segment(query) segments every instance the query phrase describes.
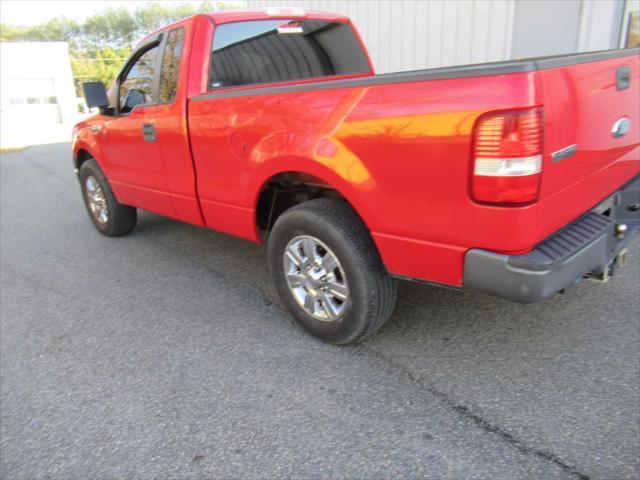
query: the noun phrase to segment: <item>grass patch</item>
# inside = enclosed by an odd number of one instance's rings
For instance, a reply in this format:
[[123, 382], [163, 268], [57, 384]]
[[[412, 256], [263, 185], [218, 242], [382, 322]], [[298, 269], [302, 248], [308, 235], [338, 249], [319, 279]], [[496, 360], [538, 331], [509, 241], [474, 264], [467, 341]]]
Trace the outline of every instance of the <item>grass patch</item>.
[[26, 147], [13, 147], [11, 148], [0, 148], [0, 154], [13, 153], [19, 152], [23, 151]]

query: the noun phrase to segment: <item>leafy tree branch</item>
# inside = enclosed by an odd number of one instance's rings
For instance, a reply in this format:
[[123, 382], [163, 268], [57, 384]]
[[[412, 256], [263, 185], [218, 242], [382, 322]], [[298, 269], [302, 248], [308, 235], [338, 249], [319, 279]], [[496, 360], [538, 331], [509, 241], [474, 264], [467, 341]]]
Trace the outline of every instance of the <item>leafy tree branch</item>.
[[224, 9], [242, 8], [242, 4], [237, 2], [204, 1], [197, 6], [190, 4], [172, 4], [151, 2], [132, 11], [122, 7], [105, 9], [79, 22], [61, 16], [35, 26], [20, 26], [0, 24], [0, 42], [40, 42], [55, 41], [68, 43], [72, 68], [77, 94], [81, 95], [81, 84], [85, 81], [101, 81], [108, 85], [112, 82], [136, 42], [152, 31], [194, 14]]

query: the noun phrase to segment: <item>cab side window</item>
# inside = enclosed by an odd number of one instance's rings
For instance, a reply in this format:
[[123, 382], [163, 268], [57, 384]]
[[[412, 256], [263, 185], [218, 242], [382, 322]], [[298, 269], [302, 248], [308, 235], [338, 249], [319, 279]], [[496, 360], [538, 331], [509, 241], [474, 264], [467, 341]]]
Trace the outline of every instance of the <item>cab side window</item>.
[[159, 101], [163, 103], [171, 103], [175, 98], [177, 91], [180, 68], [180, 64], [183, 42], [184, 32], [184, 28], [179, 28], [169, 32], [163, 54], [159, 88]]
[[156, 45], [148, 50], [137, 59], [120, 84], [119, 95], [119, 105], [121, 113], [128, 113], [136, 106], [144, 104], [149, 104], [156, 103], [157, 99], [154, 96], [154, 79], [157, 66], [157, 60], [158, 46]]

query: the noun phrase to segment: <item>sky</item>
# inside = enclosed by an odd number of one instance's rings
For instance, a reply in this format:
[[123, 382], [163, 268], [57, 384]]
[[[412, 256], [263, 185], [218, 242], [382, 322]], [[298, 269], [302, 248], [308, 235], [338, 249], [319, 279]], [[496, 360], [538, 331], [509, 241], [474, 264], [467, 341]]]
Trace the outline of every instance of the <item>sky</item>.
[[[149, 3], [148, 1], [130, 0], [125, 1], [107, 0], [93, 1], [79, 0], [0, 0], [0, 22], [8, 24], [29, 26], [38, 24], [59, 16], [64, 16], [70, 19], [81, 21], [92, 14], [110, 7], [115, 8], [122, 6], [131, 10]], [[196, 6], [202, 4], [201, 0], [187, 0], [183, 1], [175, 1], [161, 2], [170, 4], [187, 3]]]

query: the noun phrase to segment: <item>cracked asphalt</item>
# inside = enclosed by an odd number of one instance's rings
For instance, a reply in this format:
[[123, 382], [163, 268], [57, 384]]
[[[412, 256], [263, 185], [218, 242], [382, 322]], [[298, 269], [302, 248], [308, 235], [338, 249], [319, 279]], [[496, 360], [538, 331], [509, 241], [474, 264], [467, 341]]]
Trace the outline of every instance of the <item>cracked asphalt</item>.
[[1, 156], [0, 343], [0, 476], [4, 479], [242, 478], [317, 477], [472, 479], [632, 479], [640, 476], [640, 242], [631, 243], [629, 265], [606, 284], [583, 283], [548, 301], [532, 305], [520, 305], [481, 295], [400, 282], [396, 315], [372, 340], [354, 347], [327, 346], [305, 335], [284, 311], [270, 282], [263, 247], [147, 213], [141, 213], [137, 229], [127, 237], [112, 240], [98, 235], [86, 215], [72, 170], [69, 144], [55, 144]]

